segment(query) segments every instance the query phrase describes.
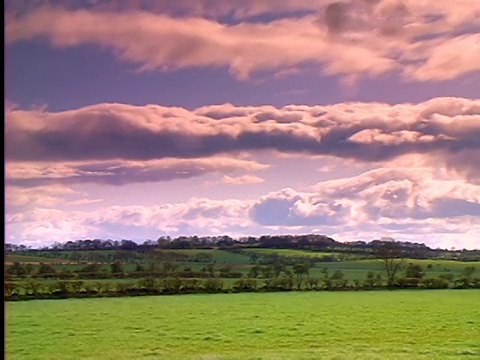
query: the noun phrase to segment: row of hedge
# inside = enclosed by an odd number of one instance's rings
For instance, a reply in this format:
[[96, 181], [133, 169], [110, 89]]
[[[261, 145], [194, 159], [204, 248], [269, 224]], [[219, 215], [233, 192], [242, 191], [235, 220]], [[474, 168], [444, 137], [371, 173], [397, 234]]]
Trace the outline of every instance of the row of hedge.
[[128, 273], [122, 272], [109, 272], [105, 271], [87, 272], [78, 272], [62, 271], [21, 276], [12, 275], [7, 273], [5, 279], [8, 281], [15, 281], [19, 279], [54, 279], [63, 280], [82, 279], [86, 280], [91, 279], [136, 279], [153, 276], [163, 278], [169, 277], [190, 278], [204, 278], [217, 277], [220, 275], [224, 278], [239, 278], [243, 277], [243, 273], [234, 271], [222, 273], [214, 273], [203, 271], [191, 271], [180, 271], [170, 272], [158, 271], [154, 272], [150, 271], [133, 271]]
[[[340, 279], [336, 280], [285, 276], [275, 278], [265, 279], [242, 278], [237, 280], [230, 286], [225, 286], [224, 280], [219, 278], [180, 278], [176, 277], [164, 278], [147, 277], [138, 280], [114, 284], [100, 281], [89, 283], [80, 280], [68, 281], [57, 281], [46, 284], [30, 280], [24, 283], [12, 282], [5, 282], [5, 301], [40, 299], [117, 296], [161, 295], [176, 294], [242, 292], [280, 291], [359, 290], [387, 289], [387, 287], [379, 285], [369, 285], [356, 283], [349, 285], [347, 279]], [[459, 279], [451, 286], [445, 279], [435, 278], [416, 279], [412, 278], [399, 278], [393, 289], [407, 288], [412, 289], [444, 289], [448, 288], [457, 289], [480, 288], [480, 278], [466, 279]]]

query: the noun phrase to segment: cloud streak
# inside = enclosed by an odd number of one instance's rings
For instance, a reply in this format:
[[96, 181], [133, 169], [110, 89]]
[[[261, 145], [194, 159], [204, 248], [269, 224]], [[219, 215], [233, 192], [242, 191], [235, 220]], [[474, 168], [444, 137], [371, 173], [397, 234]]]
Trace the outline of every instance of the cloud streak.
[[[137, 182], [157, 182], [191, 178], [214, 172], [230, 173], [236, 170], [252, 172], [265, 169], [269, 166], [252, 161], [220, 157], [212, 157], [201, 159], [178, 159], [168, 158], [159, 160], [139, 161], [124, 161], [120, 160], [104, 161], [48, 163], [23, 162], [7, 164], [6, 169], [8, 175], [6, 181], [8, 185], [23, 187], [43, 186], [52, 182], [64, 184], [94, 183], [120, 186]], [[259, 180], [251, 174], [245, 181]]]
[[[270, 106], [248, 107], [236, 107], [230, 104], [199, 108], [193, 111], [152, 105], [142, 107], [119, 104], [101, 104], [76, 110], [53, 113], [43, 110], [26, 111], [12, 110], [6, 113], [6, 159], [8, 163], [36, 162], [45, 164], [30, 168], [31, 176], [21, 176], [22, 167], [11, 173], [19, 182], [42, 177], [93, 180], [122, 184], [121, 174], [125, 174], [136, 181], [152, 181], [179, 178], [184, 170], [184, 178], [222, 169], [243, 168], [247, 170], [258, 170], [266, 166], [247, 162], [220, 159], [225, 153], [254, 153], [260, 150], [270, 150], [294, 154], [326, 155], [363, 161], [383, 161], [407, 154], [423, 154], [443, 163], [455, 167], [477, 181], [478, 165], [469, 161], [480, 154], [480, 100], [458, 98], [438, 98], [418, 104], [346, 103], [324, 106], [290, 105], [280, 109]], [[73, 163], [56, 169], [49, 166], [48, 162]], [[199, 158], [221, 157], [209, 163]], [[50, 174], [43, 171], [48, 166]]]
[[[102, 7], [76, 10], [50, 6], [39, 7], [19, 16], [11, 12], [7, 15], [6, 43], [43, 38], [48, 40], [52, 46], [62, 48], [92, 44], [111, 50], [122, 61], [139, 65], [139, 71], [167, 71], [195, 67], [226, 67], [237, 79], [248, 80], [255, 72], [268, 71], [280, 72], [311, 64], [324, 74], [345, 76], [349, 79], [399, 73], [408, 81], [443, 81], [479, 71], [478, 59], [480, 48], [478, 34], [480, 7], [477, 1], [463, 0], [460, 7], [458, 2], [441, 4], [437, 1], [399, 1], [384, 0], [375, 2], [367, 1], [346, 2], [304, 1], [297, 4], [289, 2], [277, 7], [247, 2], [245, 6], [236, 7], [235, 15], [241, 18], [259, 14], [280, 13], [285, 10], [285, 17], [271, 21], [243, 22], [231, 24], [208, 18], [212, 6], [191, 6], [187, 16], [178, 16], [166, 6], [163, 12], [148, 12], [135, 7], [120, 11]], [[232, 3], [228, 1], [214, 17], [233, 13]], [[294, 15], [296, 10], [308, 12], [301, 17]]]

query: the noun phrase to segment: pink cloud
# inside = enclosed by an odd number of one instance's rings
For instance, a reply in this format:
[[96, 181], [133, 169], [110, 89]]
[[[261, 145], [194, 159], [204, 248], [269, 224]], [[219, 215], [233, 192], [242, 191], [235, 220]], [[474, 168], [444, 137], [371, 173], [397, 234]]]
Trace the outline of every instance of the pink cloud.
[[[256, 71], [273, 70], [279, 74], [296, 71], [304, 64], [315, 64], [324, 74], [345, 76], [344, 82], [351, 82], [361, 76], [376, 76], [397, 70], [401, 71], [406, 79], [418, 81], [438, 81], [452, 79], [478, 70], [477, 60], [480, 47], [476, 30], [479, 24], [480, 6], [476, 0], [465, 0], [453, 2], [421, 1], [334, 2], [305, 0], [300, 2], [286, 1], [275, 5], [250, 1], [240, 3], [227, 1], [214, 8], [204, 2], [181, 2], [175, 5], [163, 2], [155, 9], [146, 10], [140, 6], [121, 9], [103, 6], [84, 9], [69, 9], [51, 6], [39, 6], [18, 17], [11, 12], [7, 14], [6, 39], [7, 43], [36, 38], [47, 38], [54, 47], [69, 47], [87, 44], [95, 44], [113, 51], [121, 60], [137, 64], [140, 70], [153, 70], [172, 71], [180, 68], [213, 66], [226, 67], [239, 79], [246, 80]], [[222, 23], [209, 18], [231, 14], [240, 18], [270, 13], [277, 14], [284, 12], [285, 17], [269, 22], [242, 22], [234, 25]], [[288, 13], [306, 9], [307, 13], [302, 18]], [[176, 16], [175, 6], [188, 16]]]
[[[192, 159], [186, 159], [166, 158], [158, 160], [140, 161], [128, 161], [122, 160], [100, 161], [54, 162], [15, 162], [6, 164], [7, 176], [7, 184], [26, 187], [33, 187], [55, 182], [65, 184], [91, 183], [115, 185], [119, 186], [137, 182], [157, 182], [191, 178], [215, 172], [224, 173], [230, 173], [236, 170], [240, 171], [251, 172], [267, 169], [268, 165], [261, 164], [251, 160], [218, 156], [213, 156], [208, 158]], [[255, 179], [255, 175], [246, 175], [245, 181]]]
[[[290, 105], [280, 109], [270, 106], [236, 107], [229, 104], [204, 107], [191, 111], [180, 108], [171, 108], [153, 105], [135, 106], [120, 104], [102, 104], [70, 111], [51, 113], [44, 109], [31, 111], [15, 110], [6, 112], [6, 158], [8, 163], [32, 162], [57, 164], [41, 169], [42, 165], [31, 166], [28, 171], [42, 172], [42, 177], [53, 179], [57, 176], [75, 178], [90, 176], [92, 180], [115, 180], [114, 174], [120, 170], [127, 172], [141, 169], [144, 176], [136, 181], [174, 178], [182, 166], [192, 175], [243, 167], [247, 170], [258, 170], [262, 167], [254, 164], [225, 162], [198, 160], [243, 152], [250, 155], [264, 149], [294, 154], [325, 155], [363, 161], [381, 161], [409, 154], [422, 154], [435, 158], [439, 164], [453, 163], [457, 157], [465, 170], [475, 166], [459, 159], [467, 152], [473, 156], [479, 152], [478, 137], [480, 133], [480, 100], [457, 98], [436, 98], [420, 104], [345, 103], [323, 106]], [[17, 178], [22, 178], [20, 164], [15, 172]], [[477, 172], [472, 170], [469, 176], [474, 176]], [[62, 168], [64, 162], [72, 164]], [[143, 165], [138, 161], [150, 161]]]
[[265, 181], [266, 180], [262, 178], [254, 175], [245, 175], [237, 177], [233, 177], [225, 175], [222, 179], [222, 182], [227, 183], [225, 184], [240, 185], [257, 184]]

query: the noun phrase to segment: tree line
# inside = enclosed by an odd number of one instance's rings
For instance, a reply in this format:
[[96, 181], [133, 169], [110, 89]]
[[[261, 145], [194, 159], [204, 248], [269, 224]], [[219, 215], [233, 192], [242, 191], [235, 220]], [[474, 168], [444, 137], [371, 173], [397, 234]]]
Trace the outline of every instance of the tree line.
[[[174, 238], [167, 236], [162, 236], [155, 240], [148, 239], [141, 243], [126, 239], [120, 240], [85, 239], [62, 242], [56, 242], [50, 246], [45, 246], [38, 248], [32, 248], [28, 246], [6, 243], [5, 252], [28, 252], [98, 250], [121, 250], [145, 252], [154, 249], [244, 249], [253, 248], [282, 249], [298, 249], [316, 251], [369, 255], [373, 254], [391, 239], [379, 239], [368, 242], [364, 241], [344, 242], [339, 242], [325, 235], [313, 234], [305, 235], [268, 235], [243, 237], [236, 239], [226, 235], [218, 236], [181, 236]], [[432, 249], [423, 243], [405, 242], [395, 241], [410, 258], [419, 259], [437, 258], [447, 255], [449, 259], [464, 261], [480, 261], [480, 250], [464, 250]]]

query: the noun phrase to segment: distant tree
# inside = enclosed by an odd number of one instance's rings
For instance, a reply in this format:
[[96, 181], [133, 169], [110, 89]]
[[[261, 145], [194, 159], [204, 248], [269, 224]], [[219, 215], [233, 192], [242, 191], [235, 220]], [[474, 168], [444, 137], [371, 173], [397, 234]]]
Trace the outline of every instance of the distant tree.
[[68, 257], [72, 260], [78, 262], [76, 263], [80, 263], [82, 259], [82, 254], [78, 252], [74, 251], [76, 252], [71, 253], [70, 257]]
[[468, 266], [464, 268], [462, 272], [462, 276], [468, 279], [470, 279], [475, 271], [477, 269], [473, 266]]
[[34, 269], [34, 266], [30, 263], [26, 263], [24, 267], [27, 273], [28, 274], [29, 274], [33, 273]]
[[214, 269], [215, 271], [214, 266], [213, 264], [207, 264], [206, 266], [202, 268], [202, 271], [206, 272], [210, 277], [214, 277], [215, 276]]
[[78, 270], [79, 272], [86, 273], [96, 273], [101, 272], [101, 267], [99, 264], [93, 263], [85, 266]]
[[260, 270], [262, 277], [267, 278], [271, 278], [273, 274], [273, 270], [271, 266], [264, 266], [260, 268]]
[[345, 274], [340, 270], [338, 269], [336, 270], [335, 271], [330, 278], [330, 279], [335, 280], [339, 280], [344, 279]]
[[369, 287], [374, 287], [375, 283], [375, 273], [373, 271], [369, 271], [367, 274], [366, 279], [364, 281], [364, 286]]
[[145, 266], [143, 264], [139, 263], [137, 263], [135, 267], [135, 270], [133, 271], [138, 272], [144, 272], [145, 270]]
[[262, 266], [256, 265], [250, 268], [248, 275], [249, 278], [256, 278], [260, 275], [261, 267]]
[[178, 264], [169, 261], [165, 261], [163, 264], [162, 269], [164, 273], [169, 274], [170, 274], [176, 271], [178, 267]]
[[292, 269], [294, 274], [298, 276], [306, 275], [307, 276], [309, 275], [309, 271], [311, 266], [309, 263], [303, 263], [301, 264], [295, 264]]
[[7, 269], [7, 273], [21, 277], [22, 277], [26, 276], [27, 272], [27, 271], [24, 266], [20, 263], [19, 262], [15, 262], [14, 264], [9, 266]]
[[56, 272], [55, 268], [51, 265], [47, 263], [41, 263], [40, 266], [37, 271], [40, 276], [52, 275], [56, 273]]
[[285, 271], [285, 265], [282, 263], [278, 261], [276, 261], [276, 262], [272, 264], [272, 268], [273, 274], [274, 277], [278, 277], [281, 273], [283, 271]]
[[360, 279], [353, 279], [354, 287], [357, 288], [357, 289], [361, 287], [361, 283]]
[[131, 240], [124, 240], [126, 239], [122, 240], [120, 245], [120, 249], [125, 250], [135, 250], [138, 246], [138, 244]]
[[323, 284], [323, 288], [326, 289], [330, 289], [332, 286], [332, 281], [330, 277], [329, 278], [328, 268], [323, 268], [322, 271], [323, 275], [321, 279], [319, 280], [321, 280]]
[[250, 252], [249, 259], [250, 257], [250, 262], [253, 264], [255, 264], [259, 258], [260, 257], [258, 253], [253, 252], [251, 254]]
[[119, 261], [117, 261], [115, 262], [110, 264], [111, 272], [114, 273], [123, 273], [124, 271], [122, 265]]
[[408, 278], [412, 278], [421, 279], [425, 274], [425, 273], [421, 265], [417, 264], [409, 263], [406, 268], [405, 273], [405, 277]]
[[383, 238], [380, 244], [376, 247], [375, 252], [376, 257], [381, 260], [382, 268], [386, 275], [388, 287], [393, 287], [395, 283], [395, 279], [398, 273], [402, 269], [404, 262], [404, 253], [400, 245], [391, 238]]

